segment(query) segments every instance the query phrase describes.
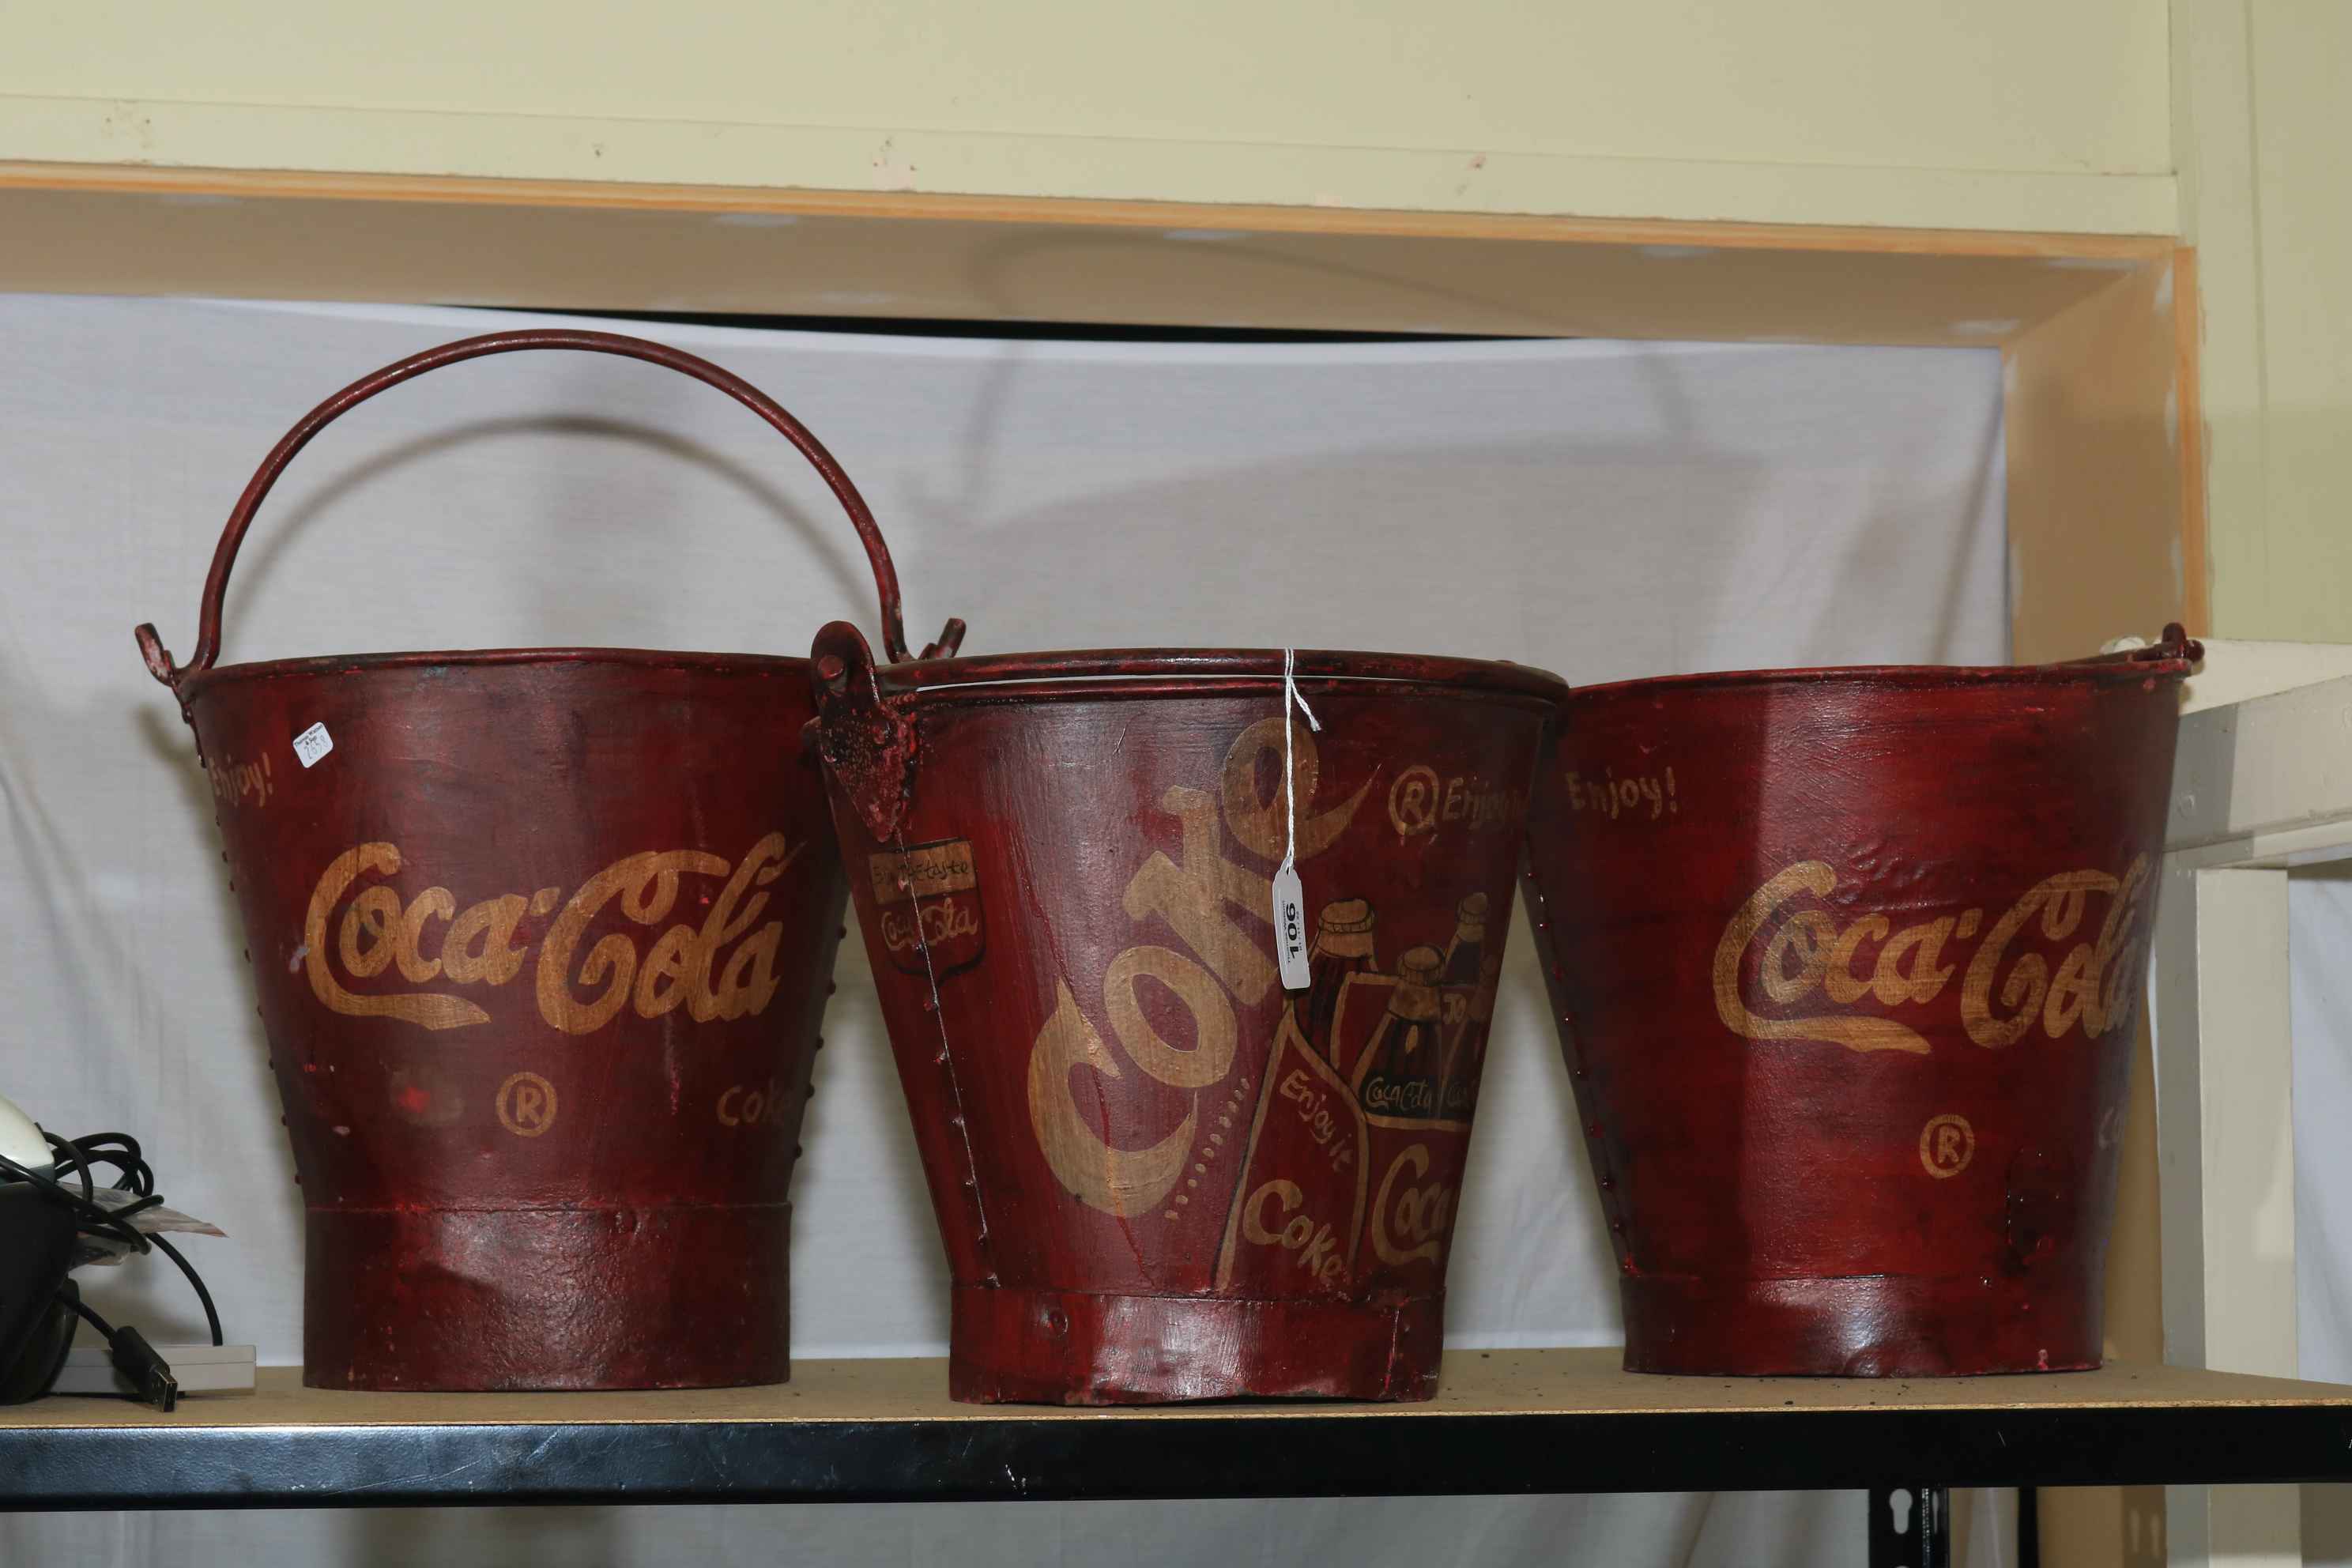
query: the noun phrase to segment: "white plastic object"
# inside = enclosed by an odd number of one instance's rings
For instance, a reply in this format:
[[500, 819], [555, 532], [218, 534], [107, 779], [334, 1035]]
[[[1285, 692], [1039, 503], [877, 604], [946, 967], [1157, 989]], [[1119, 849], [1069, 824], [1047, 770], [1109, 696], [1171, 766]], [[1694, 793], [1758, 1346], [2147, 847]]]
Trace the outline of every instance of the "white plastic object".
[[0, 1154], [21, 1165], [34, 1169], [45, 1169], [52, 1164], [53, 1157], [46, 1139], [36, 1123], [11, 1101], [0, 1096]]
[[[169, 1366], [183, 1395], [207, 1393], [252, 1393], [255, 1387], [256, 1347], [248, 1345], [227, 1346], [163, 1344], [152, 1347]], [[131, 1384], [112, 1367], [109, 1349], [100, 1344], [72, 1348], [52, 1387], [53, 1394], [133, 1394]]]

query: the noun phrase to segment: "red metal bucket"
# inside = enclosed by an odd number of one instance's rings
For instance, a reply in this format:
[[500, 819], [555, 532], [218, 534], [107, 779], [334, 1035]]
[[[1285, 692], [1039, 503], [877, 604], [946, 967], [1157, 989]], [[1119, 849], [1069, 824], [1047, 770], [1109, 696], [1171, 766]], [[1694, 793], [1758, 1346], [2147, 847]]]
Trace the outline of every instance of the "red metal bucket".
[[[1560, 682], [1516, 666], [1343, 653], [1299, 653], [1297, 683], [1321, 726], [1287, 725], [1281, 653], [1108, 652], [919, 663], [876, 670], [856, 629], [835, 623], [816, 640], [820, 721], [836, 825], [953, 1278], [950, 1392], [958, 1400], [1103, 1404], [1284, 1394], [1421, 1400], [1435, 1390], [1444, 1272], [1537, 749]], [[1286, 845], [1295, 845], [1311, 983], [1287, 991], [1278, 972], [1271, 891]]]
[[2096, 1367], [2101, 1358], [2102, 1280], [2130, 1056], [2147, 958], [2182, 678], [2200, 651], [2173, 626], [2160, 646], [2117, 658], [2047, 668], [1815, 669], [1686, 677], [1581, 689], [1564, 702], [1557, 747], [1541, 764], [1529, 844], [1531, 915], [1621, 1274], [1629, 1370], [1701, 1374], [1940, 1375]]
[[877, 575], [887, 648], [904, 658], [895, 572], [869, 511], [828, 453], [792, 416], [740, 379], [683, 352], [610, 333], [533, 331], [468, 339], [389, 365], [322, 403], [271, 451], [232, 512], [205, 586], [196, 655], [175, 667], [150, 626], [138, 630], [150, 668], [175, 692], [207, 768], [306, 1205], [305, 1378], [312, 1386], [388, 1390], [725, 1386], [787, 1377], [788, 1188], [843, 910], [844, 886], [816, 768], [801, 734], [813, 711], [803, 658], [573, 648], [370, 655], [215, 668], [226, 582], [251, 517], [286, 464], [324, 425], [378, 391], [455, 361], [521, 349], [577, 349], [638, 358], [698, 377], [757, 412], [814, 463], [851, 517]]

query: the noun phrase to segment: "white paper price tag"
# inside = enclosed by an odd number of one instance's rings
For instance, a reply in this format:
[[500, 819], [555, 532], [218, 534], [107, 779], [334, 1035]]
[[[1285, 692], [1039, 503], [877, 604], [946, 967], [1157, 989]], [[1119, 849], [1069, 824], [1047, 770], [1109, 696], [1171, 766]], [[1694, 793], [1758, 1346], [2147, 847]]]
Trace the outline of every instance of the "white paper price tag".
[[1295, 650], [1286, 647], [1283, 687], [1284, 751], [1284, 788], [1286, 813], [1286, 853], [1272, 882], [1272, 920], [1281, 984], [1286, 991], [1307, 990], [1310, 983], [1304, 890], [1296, 868], [1296, 783], [1291, 739], [1291, 710], [1295, 707], [1313, 730], [1319, 731], [1320, 723], [1296, 688]]
[[1286, 861], [1279, 868], [1272, 882], [1272, 912], [1281, 983], [1286, 990], [1299, 991], [1309, 986], [1310, 975], [1303, 887], [1294, 865]]
[[331, 752], [334, 744], [323, 721], [314, 723], [293, 739], [292, 748], [304, 769], [308, 769]]

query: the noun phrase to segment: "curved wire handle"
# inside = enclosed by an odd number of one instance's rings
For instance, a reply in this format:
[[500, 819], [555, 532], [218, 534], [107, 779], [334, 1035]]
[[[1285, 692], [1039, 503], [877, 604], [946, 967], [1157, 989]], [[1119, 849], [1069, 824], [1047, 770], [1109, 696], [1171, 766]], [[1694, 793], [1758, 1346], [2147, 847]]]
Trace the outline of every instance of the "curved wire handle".
[[[143, 659], [155, 678], [178, 694], [187, 680], [213, 668], [220, 649], [223, 601], [232, 568], [254, 515], [287, 466], [328, 424], [376, 394], [442, 366], [486, 355], [528, 350], [571, 350], [606, 353], [645, 361], [678, 372], [717, 388], [747, 407], [791, 441], [827, 483], [856, 531], [876, 580], [886, 655], [892, 663], [908, 659], [898, 579], [888, 550], [867, 505], [837, 460], [801, 421], [752, 384], [698, 356], [654, 342], [614, 333], [572, 329], [527, 329], [471, 337], [416, 353], [364, 376], [327, 398], [293, 426], [262, 461], [235, 506], [217, 547], [202, 592], [197, 644], [188, 663], [176, 665], [151, 623], [135, 631]], [[966, 629], [961, 619], [951, 619], [922, 657], [953, 655]]]

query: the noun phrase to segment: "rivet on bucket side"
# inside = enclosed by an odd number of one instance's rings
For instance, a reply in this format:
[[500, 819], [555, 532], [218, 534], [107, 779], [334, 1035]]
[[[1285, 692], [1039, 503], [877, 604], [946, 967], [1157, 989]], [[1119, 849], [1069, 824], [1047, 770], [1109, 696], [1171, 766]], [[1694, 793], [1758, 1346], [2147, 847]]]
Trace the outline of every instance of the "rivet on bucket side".
[[[874, 835], [905, 857], [904, 815], [913, 797], [915, 763], [919, 753], [919, 734], [913, 721], [892, 707], [881, 693], [869, 647], [854, 625], [835, 621], [819, 630], [812, 653], [820, 755]], [[944, 1082], [963, 1166], [959, 1186], [970, 1205], [985, 1286], [999, 1283], [971, 1136], [940, 998], [937, 966], [928, 935], [919, 888], [902, 870], [898, 880], [912, 909], [914, 938], [924, 965], [924, 1010], [931, 1016], [940, 1047], [933, 1060]], [[960, 642], [962, 623], [950, 621], [947, 634]]]
[[1557, 1029], [1580, 1113], [1590, 1117], [1585, 1125], [1589, 1157], [1603, 1214], [1612, 1238], [1612, 1248], [1622, 1272], [1631, 1275], [1640, 1272], [1633, 1259], [1618, 1181], [1610, 1163], [1603, 1122], [1585, 1110], [1589, 1070], [1576, 1039], [1574, 1015], [1562, 1003], [1557, 984], [1566, 975], [1551, 935], [1549, 901], [1535, 865], [1531, 844], [1522, 844], [1522, 862], [1529, 900], [1528, 914], [1548, 992], [1552, 1002]]
[[[937, 967], [928, 937], [920, 892], [909, 879], [906, 888], [913, 912], [917, 946], [922, 957], [929, 1011], [938, 1033], [940, 1049], [936, 1061], [944, 1079], [952, 1111], [949, 1120], [963, 1152], [965, 1172], [961, 1184], [971, 1207], [977, 1247], [982, 1269], [982, 1283], [994, 1287], [1000, 1280], [992, 1257], [992, 1235], [979, 1189], [977, 1165], [939, 994]], [[893, 847], [903, 855], [907, 847], [902, 831], [893, 836]]]

